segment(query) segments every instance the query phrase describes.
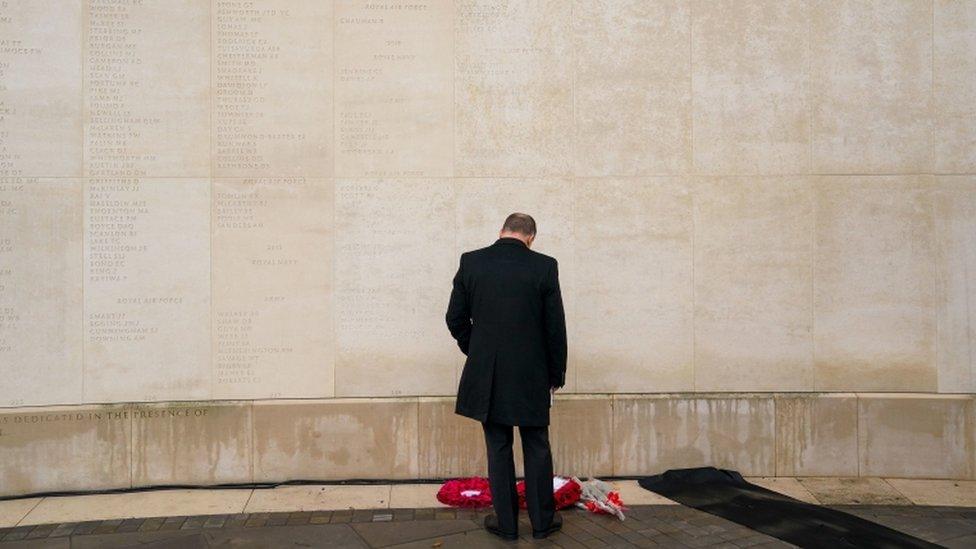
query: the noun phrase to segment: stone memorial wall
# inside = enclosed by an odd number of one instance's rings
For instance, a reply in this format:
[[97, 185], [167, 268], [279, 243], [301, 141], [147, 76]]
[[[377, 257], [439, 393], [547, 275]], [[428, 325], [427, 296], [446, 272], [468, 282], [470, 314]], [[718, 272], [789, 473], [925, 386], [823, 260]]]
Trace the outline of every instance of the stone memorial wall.
[[567, 385], [554, 406], [553, 435], [557, 468], [573, 474], [638, 474], [706, 463], [761, 474], [974, 478], [976, 462], [976, 0], [191, 0], [0, 0], [0, 493], [187, 482], [226, 482], [296, 478], [413, 478], [485, 473], [479, 426], [451, 413], [463, 357], [449, 336], [443, 318], [460, 252], [491, 244], [508, 212], [530, 212], [540, 225], [534, 249], [558, 258], [570, 340]]

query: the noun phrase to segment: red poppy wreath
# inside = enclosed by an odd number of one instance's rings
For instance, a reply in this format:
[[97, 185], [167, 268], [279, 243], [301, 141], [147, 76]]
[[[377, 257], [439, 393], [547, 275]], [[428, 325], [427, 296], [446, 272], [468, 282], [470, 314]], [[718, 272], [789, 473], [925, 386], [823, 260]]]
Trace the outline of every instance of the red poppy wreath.
[[[437, 499], [442, 503], [453, 507], [470, 508], [486, 508], [492, 505], [490, 486], [487, 478], [481, 477], [470, 477], [448, 480], [442, 485], [437, 494]], [[581, 486], [569, 477], [553, 476], [553, 483], [554, 497], [557, 509], [565, 508], [573, 505], [579, 500], [581, 492]], [[527, 508], [525, 493], [525, 484], [524, 480], [517, 482], [516, 487], [520, 508]]]
[[471, 477], [467, 478], [451, 479], [445, 482], [439, 490], [436, 497], [443, 504], [455, 507], [470, 508], [482, 508], [491, 506], [491, 494], [488, 479], [483, 477]]

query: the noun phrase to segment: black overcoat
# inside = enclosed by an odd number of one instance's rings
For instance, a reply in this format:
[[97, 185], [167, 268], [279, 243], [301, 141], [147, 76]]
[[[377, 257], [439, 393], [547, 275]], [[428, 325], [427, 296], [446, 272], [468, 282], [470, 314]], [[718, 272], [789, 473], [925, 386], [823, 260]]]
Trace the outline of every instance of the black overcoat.
[[556, 258], [530, 250], [520, 239], [504, 237], [487, 247], [463, 253], [455, 277], [446, 316], [447, 326], [462, 352], [467, 356], [459, 382], [455, 413], [481, 421], [492, 421], [510, 425], [549, 426], [550, 387], [563, 387], [565, 379], [567, 352], [566, 328]]

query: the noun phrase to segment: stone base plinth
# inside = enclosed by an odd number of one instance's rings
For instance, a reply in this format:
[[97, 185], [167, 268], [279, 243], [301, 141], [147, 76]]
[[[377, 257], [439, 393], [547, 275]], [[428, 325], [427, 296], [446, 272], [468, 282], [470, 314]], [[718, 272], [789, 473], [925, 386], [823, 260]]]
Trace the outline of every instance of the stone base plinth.
[[[419, 397], [415, 398], [183, 402], [6, 409], [0, 411], [0, 495], [171, 484], [205, 484], [308, 480], [445, 478], [487, 474], [480, 424], [453, 414], [453, 397]], [[724, 393], [716, 394], [572, 395], [557, 396], [550, 431], [556, 473], [581, 476], [624, 476], [656, 474], [670, 468], [708, 465], [733, 469], [750, 476], [841, 476], [976, 479], [976, 400], [975, 396], [908, 393]], [[521, 451], [516, 442], [517, 469], [521, 475]]]

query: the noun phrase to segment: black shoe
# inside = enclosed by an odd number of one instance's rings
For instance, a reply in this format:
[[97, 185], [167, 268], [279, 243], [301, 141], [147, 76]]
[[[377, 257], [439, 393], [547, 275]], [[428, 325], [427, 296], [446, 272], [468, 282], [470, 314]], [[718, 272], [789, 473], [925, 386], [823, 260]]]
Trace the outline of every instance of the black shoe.
[[542, 539], [547, 537], [547, 536], [560, 530], [562, 526], [563, 522], [561, 515], [555, 512], [550, 527], [542, 531], [533, 530], [533, 538], [538, 539]]
[[497, 515], [491, 514], [484, 517], [484, 526], [486, 530], [495, 535], [508, 540], [517, 540], [518, 536], [517, 531], [514, 533], [503, 532], [498, 525]]

